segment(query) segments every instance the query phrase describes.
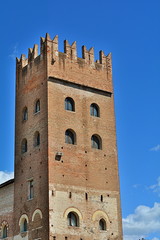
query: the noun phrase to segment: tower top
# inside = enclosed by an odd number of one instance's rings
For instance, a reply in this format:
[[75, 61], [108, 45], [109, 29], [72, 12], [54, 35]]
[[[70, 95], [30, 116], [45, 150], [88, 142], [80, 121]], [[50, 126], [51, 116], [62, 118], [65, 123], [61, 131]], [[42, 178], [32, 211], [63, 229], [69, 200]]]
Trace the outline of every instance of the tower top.
[[[20, 55], [22, 56], [19, 58], [21, 59], [17, 58], [17, 63], [21, 63], [22, 67], [22, 68], [34, 61], [37, 57], [44, 55], [45, 55], [50, 52], [52, 55], [52, 64], [54, 64], [55, 57], [59, 57], [59, 55], [63, 54], [67, 57], [66, 58], [71, 60], [72, 61], [83, 61], [84, 63], [89, 65], [94, 68], [94, 67], [99, 68], [110, 68], [111, 62], [111, 52], [107, 55], [105, 55], [103, 51], [99, 51], [99, 59], [95, 61], [94, 54], [94, 49], [92, 46], [88, 51], [85, 45], [82, 46], [82, 58], [78, 57], [77, 54], [77, 50], [76, 41], [75, 41], [70, 45], [68, 41], [69, 40], [64, 40], [64, 51], [63, 53], [58, 51], [58, 35], [56, 35], [52, 40], [48, 33], [47, 32], [45, 38], [41, 37], [40, 40], [40, 56], [38, 53], [38, 45], [36, 44], [31, 48], [28, 49], [28, 55], [27, 59], [25, 54]], [[52, 48], [49, 48], [49, 45], [52, 45]]]
[[112, 67], [111, 52], [106, 56], [102, 50], [99, 53], [99, 60], [95, 61], [94, 54], [94, 49], [92, 46], [88, 51], [86, 46], [82, 46], [82, 58], [77, 56], [77, 52], [76, 41], [71, 44], [66, 40], [64, 40], [64, 52], [60, 52], [58, 49], [58, 38], [57, 34], [52, 40], [50, 37], [48, 33], [47, 33], [44, 39], [42, 36], [40, 39], [40, 54], [38, 54], [38, 45], [36, 44], [31, 48], [28, 49], [28, 59], [23, 53], [19, 60], [17, 57], [16, 61], [17, 79], [20, 79], [21, 74], [23, 77], [32, 74], [32, 70], [38, 71], [41, 69], [46, 69], [47, 78], [52, 77], [65, 80], [71, 82], [104, 90], [112, 93], [113, 90], [112, 85]]

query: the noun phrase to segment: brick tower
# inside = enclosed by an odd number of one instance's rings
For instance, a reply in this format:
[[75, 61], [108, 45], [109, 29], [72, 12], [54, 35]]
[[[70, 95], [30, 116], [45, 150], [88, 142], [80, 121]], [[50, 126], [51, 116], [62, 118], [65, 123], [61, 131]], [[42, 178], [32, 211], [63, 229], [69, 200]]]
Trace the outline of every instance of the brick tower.
[[58, 36], [53, 39], [47, 34], [45, 38], [41, 38], [40, 55], [38, 55], [38, 46], [34, 45], [34, 49], [29, 49], [27, 60], [23, 54], [17, 61], [16, 72], [16, 130], [14, 198], [14, 239], [35, 240], [102, 240], [111, 239], [122, 240], [122, 233], [119, 184], [117, 154], [114, 109], [112, 79], [112, 70], [111, 55], [106, 56], [100, 50], [100, 59], [95, 62], [93, 47], [88, 51], [84, 45], [82, 49], [82, 58], [77, 57], [76, 42], [71, 45], [65, 39], [64, 44], [64, 53], [58, 51]]

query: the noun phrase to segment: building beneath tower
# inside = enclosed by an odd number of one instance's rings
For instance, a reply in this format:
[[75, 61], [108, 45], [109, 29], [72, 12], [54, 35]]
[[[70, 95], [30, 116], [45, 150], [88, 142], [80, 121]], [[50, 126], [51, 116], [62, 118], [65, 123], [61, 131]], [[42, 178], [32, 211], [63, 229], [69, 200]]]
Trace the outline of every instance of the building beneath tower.
[[38, 46], [34, 45], [33, 49], [29, 49], [27, 59], [24, 54], [16, 62], [16, 113], [15, 136], [15, 178], [0, 185], [0, 235], [2, 239], [13, 240], [116, 240], [122, 240], [122, 227], [117, 152], [112, 79], [112, 66], [110, 54], [106, 56], [100, 50], [99, 60], [94, 62], [94, 49], [87, 50], [85, 46], [82, 47], [82, 58], [77, 57], [76, 42], [71, 45], [65, 39], [64, 44], [64, 53], [58, 51], [58, 36], [52, 40], [47, 33], [45, 38], [41, 38], [40, 49], [40, 55], [38, 55]]

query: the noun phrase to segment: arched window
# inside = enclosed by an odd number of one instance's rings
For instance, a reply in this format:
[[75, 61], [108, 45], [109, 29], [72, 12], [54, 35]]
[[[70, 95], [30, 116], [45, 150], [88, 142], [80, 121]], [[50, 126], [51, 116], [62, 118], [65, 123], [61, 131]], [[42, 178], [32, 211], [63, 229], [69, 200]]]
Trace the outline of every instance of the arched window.
[[100, 117], [100, 115], [99, 106], [97, 104], [93, 103], [90, 105], [90, 114], [91, 116]]
[[73, 99], [69, 97], [68, 96], [65, 100], [65, 110], [74, 111], [75, 111], [75, 104]]
[[91, 140], [91, 144], [92, 148], [98, 149], [102, 149], [102, 142], [100, 136], [96, 135], [92, 135]]
[[28, 120], [28, 110], [26, 106], [23, 110], [23, 111], [22, 115], [23, 113], [22, 117], [23, 122], [24, 121]]
[[39, 146], [40, 144], [40, 133], [37, 131], [34, 135], [34, 146]]
[[20, 227], [20, 231], [23, 232], [27, 232], [28, 228], [28, 224], [26, 218], [23, 218], [21, 221]]
[[25, 218], [23, 225], [23, 232], [26, 232], [28, 228], [27, 224], [27, 220]]
[[27, 140], [25, 139], [22, 140], [21, 149], [22, 154], [23, 153], [27, 152]]
[[78, 215], [74, 212], [70, 212], [68, 215], [68, 224], [69, 226], [78, 227], [79, 225], [79, 219]]
[[7, 238], [8, 236], [7, 226], [5, 225], [2, 230], [2, 238]]
[[67, 131], [66, 129], [65, 136], [65, 142], [68, 144], [75, 144], [76, 142], [76, 135], [74, 131], [70, 129], [68, 129]]
[[106, 221], [104, 219], [100, 219], [99, 224], [99, 229], [105, 231], [106, 229]]
[[40, 111], [40, 100], [38, 99], [35, 104], [35, 113], [41, 112]]

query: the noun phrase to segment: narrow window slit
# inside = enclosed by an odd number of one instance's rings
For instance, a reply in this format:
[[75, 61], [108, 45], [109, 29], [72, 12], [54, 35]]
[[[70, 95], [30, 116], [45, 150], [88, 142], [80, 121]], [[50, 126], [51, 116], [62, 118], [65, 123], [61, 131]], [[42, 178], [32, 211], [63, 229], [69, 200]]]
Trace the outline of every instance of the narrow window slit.
[[87, 201], [88, 199], [88, 193], [85, 193], [85, 197]]
[[103, 195], [101, 195], [101, 202], [103, 202]]

